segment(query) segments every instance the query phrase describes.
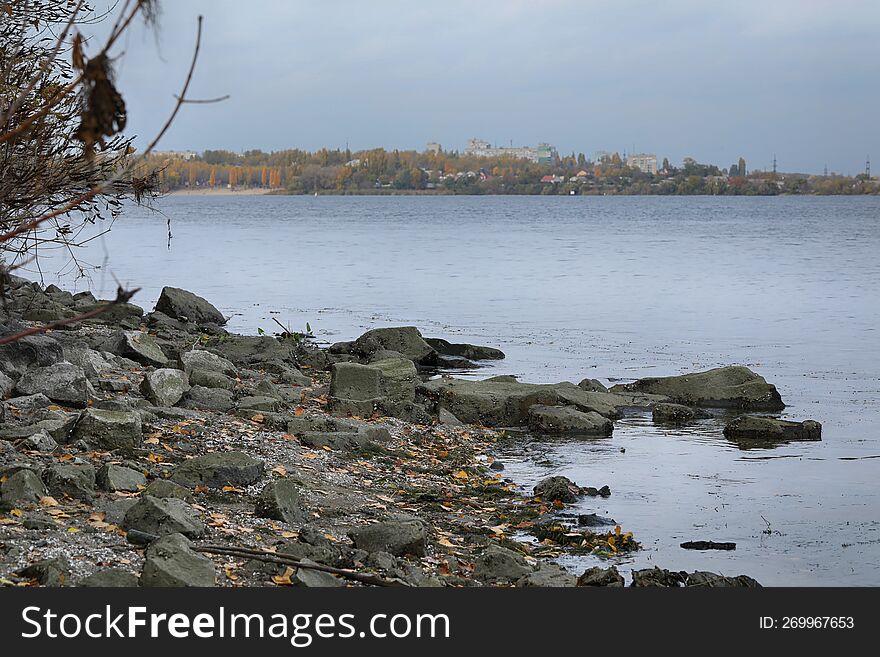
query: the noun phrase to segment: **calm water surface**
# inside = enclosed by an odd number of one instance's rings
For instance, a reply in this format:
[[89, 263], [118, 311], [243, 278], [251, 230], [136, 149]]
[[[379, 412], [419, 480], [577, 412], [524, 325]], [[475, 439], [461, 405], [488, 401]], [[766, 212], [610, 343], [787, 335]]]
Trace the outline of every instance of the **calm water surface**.
[[[519, 441], [502, 449], [507, 475], [528, 488], [544, 475], [563, 474], [583, 485], [609, 485], [614, 493], [608, 500], [585, 499], [576, 511], [607, 514], [635, 533], [646, 549], [618, 563], [622, 571], [656, 564], [667, 568], [751, 574], [765, 585], [880, 585], [880, 346], [876, 329], [880, 321], [880, 198], [335, 197], [170, 197], [159, 202], [160, 215], [135, 209], [81, 253], [84, 260], [103, 267], [79, 285], [112, 296], [116, 280], [143, 288], [136, 301], [150, 309], [163, 284], [196, 290], [231, 316], [230, 329], [248, 333], [276, 328], [273, 317], [297, 330], [308, 322], [321, 340], [349, 339], [377, 326], [413, 324], [429, 335], [499, 346], [509, 357], [480, 375], [515, 374], [535, 383], [596, 377], [608, 383], [737, 363], [748, 365], [776, 384], [788, 405], [784, 417], [817, 419], [824, 424], [823, 441], [744, 451], [724, 440], [719, 419], [676, 430], [656, 428], [646, 413], [618, 421], [613, 438], [593, 441]], [[737, 542], [736, 552], [688, 552], [677, 545], [692, 538]], [[579, 572], [591, 557], [565, 562]], [[170, 219], [173, 238], [168, 249], [165, 219]]]

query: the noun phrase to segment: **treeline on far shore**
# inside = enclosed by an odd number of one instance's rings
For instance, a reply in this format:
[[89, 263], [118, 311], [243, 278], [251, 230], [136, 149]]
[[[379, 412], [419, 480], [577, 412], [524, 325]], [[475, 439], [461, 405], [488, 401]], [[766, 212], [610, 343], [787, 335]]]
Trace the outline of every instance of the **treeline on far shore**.
[[594, 162], [579, 154], [562, 157], [552, 163], [539, 163], [509, 157], [487, 158], [446, 151], [432, 152], [371, 150], [358, 152], [324, 149], [314, 152], [293, 149], [270, 152], [251, 150], [242, 154], [211, 149], [202, 153], [157, 153], [148, 158], [146, 166], [157, 171], [163, 191], [264, 189], [293, 194], [385, 194], [402, 193], [433, 194], [624, 195], [777, 195], [782, 194], [859, 195], [880, 193], [880, 180], [863, 174], [856, 176], [778, 173], [755, 170], [742, 175], [733, 175], [718, 167], [686, 158], [681, 166], [673, 166], [664, 160], [662, 169], [653, 174], [630, 167], [616, 154]]

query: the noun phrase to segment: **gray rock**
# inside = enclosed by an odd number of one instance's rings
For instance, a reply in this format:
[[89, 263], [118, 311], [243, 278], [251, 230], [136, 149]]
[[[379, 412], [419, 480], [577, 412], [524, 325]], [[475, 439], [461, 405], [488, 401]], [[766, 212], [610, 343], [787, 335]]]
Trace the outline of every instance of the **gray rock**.
[[167, 368], [162, 368], [146, 373], [140, 387], [141, 393], [154, 404], [161, 407], [170, 407], [176, 405], [190, 388], [187, 374], [182, 370]]
[[438, 412], [438, 422], [447, 426], [456, 427], [464, 426], [464, 423], [459, 420], [454, 414], [444, 408], [440, 408]]
[[117, 449], [130, 450], [141, 445], [143, 440], [142, 423], [141, 415], [133, 411], [117, 411], [92, 408], [87, 408], [81, 415], [73, 431], [73, 441], [82, 440], [94, 447], [106, 450], [113, 450]]
[[624, 579], [619, 573], [615, 566], [608, 567], [610, 568], [593, 567], [586, 569], [577, 579], [576, 585], [579, 587], [588, 586], [615, 587], [624, 587], [625, 583]]
[[139, 498], [105, 498], [96, 504], [96, 508], [104, 512], [106, 522], [118, 525], [123, 523], [125, 515], [137, 502]]
[[703, 418], [708, 415], [703, 411], [679, 404], [667, 403], [661, 403], [655, 405], [652, 411], [652, 418], [655, 423], [664, 424], [680, 425], [689, 423], [698, 418]]
[[73, 464], [55, 464], [48, 467], [44, 472], [43, 479], [50, 494], [54, 496], [68, 495], [73, 498], [89, 501], [93, 498], [95, 490], [95, 468], [89, 463]]
[[203, 298], [183, 289], [171, 287], [164, 287], [156, 304], [155, 310], [175, 319], [189, 321], [199, 324], [213, 324], [222, 325], [226, 323], [226, 319], [220, 311]]
[[333, 412], [365, 416], [369, 416], [377, 406], [383, 406], [385, 411], [393, 413], [396, 405], [410, 403], [414, 400], [418, 378], [417, 371], [412, 361], [405, 359], [387, 359], [364, 365], [353, 363], [335, 363], [331, 369], [330, 407]]
[[356, 548], [371, 552], [383, 551], [396, 556], [409, 554], [420, 557], [425, 555], [427, 539], [427, 529], [424, 523], [418, 519], [405, 519], [403, 520], [390, 520], [352, 529], [348, 534]]
[[261, 411], [267, 411], [271, 412], [277, 410], [280, 405], [279, 399], [266, 396], [258, 395], [245, 397], [238, 401], [237, 406], [240, 409], [249, 409]]
[[321, 449], [328, 447], [335, 451], [356, 451], [365, 447], [369, 442], [365, 434], [358, 432], [351, 432], [341, 431], [337, 432], [306, 432], [300, 435], [301, 444], [314, 449]]
[[179, 357], [179, 363], [182, 368], [188, 375], [195, 371], [211, 372], [221, 374], [234, 379], [237, 375], [237, 371], [235, 365], [227, 359], [205, 350], [197, 350], [193, 350], [181, 351]]
[[231, 391], [222, 389], [211, 388], [195, 385], [186, 392], [179, 404], [180, 407], [188, 409], [206, 410], [222, 412], [227, 412], [235, 406], [233, 396]]
[[113, 366], [102, 353], [92, 349], [79, 347], [69, 348], [65, 345], [64, 350], [65, 357], [68, 361], [83, 368], [86, 376], [93, 384], [97, 383], [101, 376], [112, 370]]
[[203, 536], [206, 528], [194, 509], [185, 502], [174, 498], [155, 498], [148, 495], [144, 495], [126, 512], [122, 527], [160, 536], [165, 536], [170, 534], [179, 533], [191, 538], [197, 538]]
[[576, 584], [576, 577], [570, 573], [564, 568], [554, 563], [539, 562], [536, 570], [517, 580], [516, 587], [542, 587], [551, 588], [574, 587]]
[[690, 587], [704, 587], [708, 588], [725, 587], [735, 587], [760, 588], [761, 586], [757, 581], [750, 577], [745, 575], [733, 576], [734, 577], [720, 575], [715, 573], [699, 571], [696, 571], [687, 575], [685, 586]]
[[192, 550], [191, 543], [182, 534], [171, 534], [152, 543], [146, 550], [144, 566], [141, 574], [140, 585], [146, 587], [215, 587], [216, 572], [213, 562], [208, 558]]
[[785, 406], [775, 386], [767, 383], [765, 379], [746, 367], [738, 366], [728, 366], [701, 372], [677, 376], [644, 378], [632, 383], [612, 387], [611, 392], [635, 392], [665, 395], [673, 402], [689, 406], [736, 408], [747, 410], [782, 410]]
[[607, 393], [608, 391], [606, 386], [596, 379], [585, 378], [578, 383], [578, 387], [589, 392], [598, 392]]
[[633, 570], [633, 580], [631, 586], [636, 587], [678, 587], [683, 586], [687, 578], [687, 574], [683, 572], [675, 572], [655, 567], [649, 569]]
[[520, 553], [494, 544], [491, 544], [474, 560], [474, 577], [482, 581], [493, 584], [514, 582], [531, 574], [533, 569]]
[[206, 486], [210, 488], [221, 488], [226, 485], [241, 486], [251, 485], [260, 480], [264, 471], [264, 462], [242, 452], [231, 451], [206, 454], [190, 459], [180, 464], [174, 469], [171, 479], [176, 483], [193, 488], [197, 486]]
[[281, 479], [271, 482], [265, 486], [256, 503], [255, 512], [256, 516], [283, 521], [291, 525], [299, 525], [308, 521], [308, 513], [299, 486], [290, 479]]
[[558, 500], [564, 503], [570, 503], [575, 502], [579, 493], [579, 487], [566, 477], [560, 476], [553, 476], [541, 480], [534, 488], [534, 495], [541, 498], [546, 501], [551, 502]]
[[137, 587], [139, 583], [138, 577], [131, 573], [117, 568], [100, 569], [92, 574], [82, 579], [78, 582], [77, 586], [82, 587], [113, 588], [126, 588]]
[[[23, 374], [30, 369], [37, 367], [45, 367], [62, 361], [64, 357], [62, 345], [52, 337], [45, 335], [31, 335], [7, 344], [0, 345], [0, 370], [13, 378], [17, 375]], [[6, 327], [0, 326], [0, 335], [9, 335], [27, 327], [23, 324], [15, 327]]]
[[413, 327], [396, 327], [376, 329], [369, 331], [360, 336], [351, 346], [352, 353], [365, 359], [377, 351], [382, 350], [394, 351], [402, 354], [408, 359], [416, 363], [430, 362], [435, 354], [434, 350], [422, 337], [417, 328]]
[[425, 338], [426, 343], [441, 355], [459, 357], [471, 360], [497, 360], [504, 359], [505, 355], [501, 350], [490, 347], [473, 345], [465, 343], [451, 343], [445, 340], [438, 338]]
[[143, 491], [143, 495], [148, 495], [158, 498], [175, 498], [190, 502], [194, 499], [191, 490], [172, 481], [165, 479], [156, 479], [149, 483]]
[[359, 401], [378, 399], [381, 393], [381, 371], [377, 368], [354, 363], [335, 363], [331, 369], [331, 382], [330, 393], [331, 397]]
[[47, 492], [45, 487], [39, 476], [33, 471], [26, 469], [22, 469], [8, 476], [6, 481], [0, 484], [0, 500], [11, 505], [23, 501], [33, 503], [38, 502], [40, 498], [46, 496]]
[[219, 372], [215, 372], [198, 369], [189, 372], [189, 381], [191, 385], [196, 386], [213, 389], [233, 390], [236, 383], [234, 379]]
[[124, 331], [112, 337], [108, 345], [108, 350], [115, 354], [135, 361], [141, 364], [157, 367], [164, 367], [168, 360], [159, 345], [153, 337], [143, 331]]
[[55, 364], [30, 370], [21, 377], [16, 384], [16, 391], [21, 395], [29, 395], [42, 393], [52, 400], [64, 404], [78, 406], [84, 406], [90, 401], [96, 399], [96, 393], [81, 367], [67, 362], [60, 362]]
[[139, 323], [144, 313], [143, 308], [135, 304], [129, 303], [118, 303], [108, 300], [100, 300], [91, 305], [79, 304], [83, 312], [87, 312], [109, 306], [109, 307], [96, 317], [87, 321], [109, 324], [115, 324], [122, 323], [128, 320]]
[[37, 580], [42, 586], [55, 587], [60, 587], [65, 585], [69, 577], [70, 571], [70, 564], [64, 556], [42, 560], [34, 563], [18, 571], [17, 575]]
[[4, 399], [11, 394], [15, 386], [15, 381], [0, 370], [0, 399]]
[[[321, 571], [303, 568], [298, 568], [295, 573], [291, 578], [294, 586], [311, 587], [342, 587], [346, 585], [343, 581], [331, 574]], [[317, 565], [317, 563], [309, 559], [302, 559], [301, 561], [306, 564]]]
[[745, 415], [734, 419], [727, 424], [724, 429], [724, 435], [729, 439], [739, 441], [816, 441], [821, 440], [822, 424], [814, 420], [806, 420], [802, 422], [788, 421], [769, 417]]
[[530, 407], [528, 413], [529, 428], [533, 431], [540, 433], [558, 435], [605, 436], [610, 436], [613, 431], [613, 424], [611, 420], [593, 411], [585, 412], [579, 411], [572, 407], [564, 407], [537, 405]]
[[16, 397], [9, 399], [5, 402], [4, 407], [11, 407], [28, 414], [33, 413], [38, 410], [45, 409], [53, 405], [52, 401], [42, 393]]
[[209, 340], [204, 346], [205, 349], [225, 358], [239, 366], [255, 365], [269, 361], [287, 361], [294, 362], [291, 344], [282, 342], [272, 336], [249, 336], [225, 335], [218, 338]]
[[31, 450], [47, 453], [53, 452], [59, 445], [52, 436], [44, 429], [40, 429], [38, 432], [34, 433], [23, 440], [19, 447], [24, 451]]
[[97, 485], [103, 490], [111, 492], [121, 491], [126, 492], [137, 492], [146, 486], [146, 478], [142, 472], [116, 464], [106, 464], [98, 470], [96, 477]]

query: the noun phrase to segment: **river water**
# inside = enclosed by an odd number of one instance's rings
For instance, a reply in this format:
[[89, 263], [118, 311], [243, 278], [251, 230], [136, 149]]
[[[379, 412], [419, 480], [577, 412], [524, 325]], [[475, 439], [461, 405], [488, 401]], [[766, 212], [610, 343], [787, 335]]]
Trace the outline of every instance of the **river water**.
[[[81, 260], [101, 267], [78, 285], [112, 297], [117, 281], [144, 288], [135, 301], [150, 309], [163, 284], [184, 287], [205, 296], [232, 318], [229, 329], [246, 333], [277, 329], [272, 317], [298, 331], [308, 323], [321, 341], [350, 339], [375, 326], [416, 325], [427, 335], [498, 346], [509, 355], [479, 375], [516, 374], [524, 381], [547, 382], [596, 378], [608, 383], [736, 364], [747, 365], [777, 385], [788, 406], [782, 416], [823, 422], [823, 441], [741, 451], [723, 438], [721, 420], [706, 420], [682, 429], [658, 429], [644, 413], [620, 420], [611, 439], [580, 441], [520, 439], [501, 448], [507, 475], [526, 488], [548, 474], [562, 474], [583, 485], [611, 486], [610, 499], [587, 498], [574, 510], [612, 516], [646, 548], [617, 562], [623, 573], [645, 566], [751, 575], [767, 585], [880, 585], [880, 294], [880, 198], [550, 197], [171, 197], [159, 201], [155, 213], [133, 207], [106, 235], [79, 252]], [[734, 552], [691, 552], [678, 547], [683, 540], [736, 541]], [[577, 572], [597, 559], [584, 557], [564, 562]], [[41, 263], [48, 283], [59, 261], [48, 258]]]

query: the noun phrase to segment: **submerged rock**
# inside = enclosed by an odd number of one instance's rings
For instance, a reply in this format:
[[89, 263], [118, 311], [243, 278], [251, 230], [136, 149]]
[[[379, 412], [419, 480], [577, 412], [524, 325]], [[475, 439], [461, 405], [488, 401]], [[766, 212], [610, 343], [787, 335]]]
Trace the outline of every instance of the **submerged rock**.
[[189, 291], [172, 287], [164, 287], [156, 304], [155, 310], [163, 313], [171, 318], [193, 322], [197, 324], [214, 324], [221, 325], [225, 324], [226, 320], [222, 313], [205, 299]]
[[569, 479], [563, 476], [553, 476], [541, 480], [534, 488], [534, 495], [548, 502], [559, 501], [566, 503], [571, 503], [575, 501], [580, 492], [580, 488]]
[[814, 420], [807, 420], [800, 422], [788, 421], [769, 417], [746, 415], [735, 418], [724, 427], [724, 434], [728, 439], [740, 441], [816, 441], [821, 440], [822, 424]]
[[781, 410], [785, 406], [776, 387], [748, 368], [741, 366], [728, 366], [695, 373], [676, 376], [643, 378], [633, 383], [618, 385], [611, 388], [611, 392], [634, 392], [666, 395], [673, 402], [690, 406], [737, 408], [748, 410]]
[[655, 423], [660, 424], [665, 424], [680, 425], [689, 423], [698, 418], [705, 418], [709, 415], [704, 411], [679, 404], [669, 403], [659, 403], [654, 406], [652, 410], [652, 418]]
[[505, 358], [505, 354], [500, 350], [495, 348], [464, 343], [451, 343], [443, 339], [437, 338], [424, 338], [425, 342], [437, 352], [442, 355], [447, 356], [459, 357], [470, 360], [499, 360]]
[[610, 436], [614, 430], [612, 421], [593, 411], [585, 413], [569, 407], [534, 405], [529, 410], [529, 427], [533, 432], [558, 435], [605, 436]]

